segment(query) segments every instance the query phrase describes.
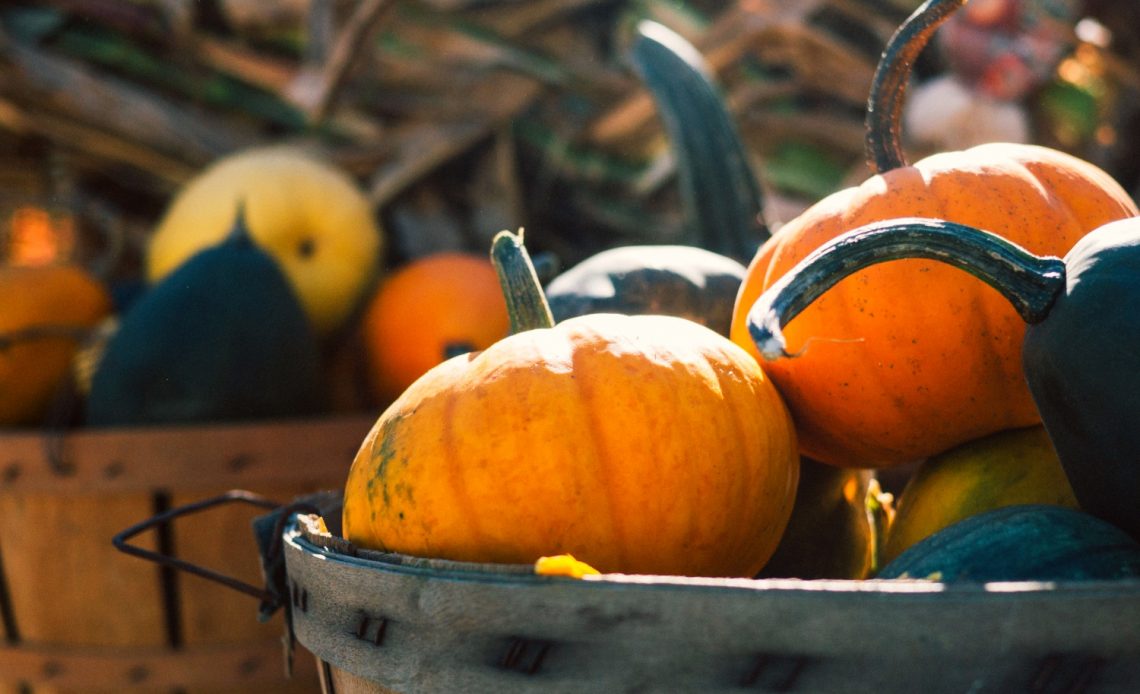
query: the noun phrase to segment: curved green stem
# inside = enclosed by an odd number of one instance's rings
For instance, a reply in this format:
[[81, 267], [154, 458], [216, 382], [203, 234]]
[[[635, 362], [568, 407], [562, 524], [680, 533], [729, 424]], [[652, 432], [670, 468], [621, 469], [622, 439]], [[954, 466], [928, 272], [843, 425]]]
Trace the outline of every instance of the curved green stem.
[[876, 69], [868, 100], [865, 121], [865, 155], [869, 167], [876, 174], [903, 167], [907, 165], [901, 142], [901, 125], [906, 86], [914, 63], [938, 27], [968, 0], [927, 0], [899, 26], [887, 43]]
[[512, 334], [534, 329], [553, 327], [554, 321], [535, 268], [524, 245], [522, 230], [517, 234], [504, 230], [500, 232], [493, 238], [490, 256], [498, 276], [506, 302]]
[[763, 194], [749, 162], [748, 153], [709, 67], [695, 47], [670, 29], [651, 20], [639, 23], [630, 57], [641, 79], [653, 97], [676, 159], [678, 177], [686, 224], [700, 246], [747, 263], [770, 234], [763, 217]]
[[782, 328], [816, 299], [845, 277], [870, 266], [891, 260], [922, 258], [940, 261], [963, 270], [993, 286], [1010, 302], [1027, 323], [1038, 323], [1046, 317], [1056, 297], [1065, 286], [1065, 265], [1062, 259], [1050, 256], [1037, 256], [996, 234], [948, 221], [918, 218], [905, 218], [865, 225], [835, 238], [817, 249], [765, 291], [753, 305], [748, 314], [748, 330], [762, 356], [769, 361], [788, 355]]

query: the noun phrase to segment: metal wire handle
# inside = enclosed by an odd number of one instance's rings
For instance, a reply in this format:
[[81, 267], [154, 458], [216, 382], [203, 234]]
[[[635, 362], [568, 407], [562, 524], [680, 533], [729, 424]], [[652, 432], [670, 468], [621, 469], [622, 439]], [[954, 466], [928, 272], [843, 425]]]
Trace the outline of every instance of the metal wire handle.
[[271, 541], [262, 565], [270, 565], [281, 552], [283, 526], [294, 513], [320, 513], [320, 508], [310, 502], [296, 502], [284, 505], [252, 492], [241, 490], [231, 490], [219, 495], [171, 509], [131, 526], [115, 535], [111, 542], [119, 551], [213, 581], [261, 600], [263, 605], [279, 606], [281, 599], [279, 595], [265, 586], [260, 587], [185, 560], [156, 551], [129, 544], [128, 540], [147, 530], [168, 524], [177, 518], [231, 503], [245, 503], [272, 511], [282, 511], [276, 521]]

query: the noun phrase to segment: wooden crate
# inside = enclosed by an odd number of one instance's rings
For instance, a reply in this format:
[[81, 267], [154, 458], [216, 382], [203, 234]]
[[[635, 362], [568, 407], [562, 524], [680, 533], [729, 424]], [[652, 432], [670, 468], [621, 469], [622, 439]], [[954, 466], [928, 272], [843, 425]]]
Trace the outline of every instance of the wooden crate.
[[[319, 687], [311, 658], [297, 657], [295, 678], [285, 679], [282, 641], [284, 625], [279, 615], [268, 624], [258, 622], [257, 600], [212, 582], [127, 555], [112, 547], [114, 535], [160, 512], [240, 487], [285, 503], [304, 493], [342, 487], [353, 457], [375, 419], [374, 415], [350, 415], [323, 419], [137, 429], [80, 430], [62, 437], [34, 432], [0, 433], [0, 694], [63, 692], [183, 692], [190, 694], [253, 692], [317, 692]], [[251, 506], [228, 505], [140, 536], [131, 544], [160, 550], [258, 586], [263, 583], [251, 520], [264, 512]]]

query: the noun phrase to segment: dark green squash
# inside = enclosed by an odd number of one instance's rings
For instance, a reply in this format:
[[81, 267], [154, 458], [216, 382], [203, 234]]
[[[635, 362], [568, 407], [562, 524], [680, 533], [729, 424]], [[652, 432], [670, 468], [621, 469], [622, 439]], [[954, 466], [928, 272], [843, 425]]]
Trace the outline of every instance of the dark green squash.
[[678, 316], [692, 320], [727, 336], [731, 323], [734, 302], [746, 268], [735, 260], [702, 248], [676, 245], [622, 246], [597, 253], [553, 279], [544, 290], [556, 322], [588, 313], [659, 314]]
[[631, 60], [642, 81], [653, 97], [676, 161], [685, 224], [693, 244], [746, 263], [753, 257], [757, 249], [770, 235], [763, 218], [763, 195], [748, 158], [748, 153], [709, 67], [695, 47], [670, 29], [652, 21], [639, 23], [631, 49]]
[[932, 579], [949, 582], [1109, 580], [1140, 577], [1140, 543], [1115, 526], [1084, 512], [1059, 506], [1030, 504], [1004, 507], [967, 518], [937, 532], [912, 546], [881, 570], [876, 578]]
[[297, 298], [274, 260], [252, 242], [240, 211], [233, 230], [223, 242], [198, 253], [138, 298], [124, 315], [95, 368], [86, 408], [87, 422], [93, 426], [120, 426], [238, 420], [307, 415], [324, 410], [325, 400], [319, 348], [313, 332]]
[[799, 481], [791, 517], [774, 554], [756, 578], [843, 579], [862, 579], [874, 568], [875, 530], [866, 503], [873, 475], [870, 470], [844, 469], [801, 457]]
[[677, 162], [677, 174], [688, 243], [622, 246], [598, 252], [558, 276], [546, 286], [547, 298], [556, 321], [588, 313], [661, 314], [686, 317], [727, 336], [737, 291], [746, 270], [740, 260], [751, 258], [759, 244], [769, 236], [762, 218], [763, 199], [744, 147], [710, 71], [695, 48], [676, 33], [653, 21], [639, 23], [631, 49], [631, 61], [653, 98]]
[[1140, 218], [1133, 217], [1104, 224], [1086, 235], [1062, 258], [1037, 256], [997, 235], [961, 224], [929, 219], [913, 219], [873, 224], [855, 229], [824, 244], [769, 289], [752, 305], [748, 320], [751, 335], [765, 359], [786, 357], [781, 328], [806, 306], [847, 275], [874, 264], [903, 258], [926, 258], [942, 261], [983, 279], [1008, 299], [1028, 324], [1022, 347], [1022, 366], [1032, 396], [1081, 508], [1114, 524], [1140, 539], [1140, 322]]

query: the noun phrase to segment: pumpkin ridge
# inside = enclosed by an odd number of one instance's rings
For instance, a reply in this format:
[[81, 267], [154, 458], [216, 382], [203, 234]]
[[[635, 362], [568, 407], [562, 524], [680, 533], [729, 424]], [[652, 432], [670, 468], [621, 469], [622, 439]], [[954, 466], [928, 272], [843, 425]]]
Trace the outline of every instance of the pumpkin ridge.
[[[671, 450], [667, 451], [661, 446], [659, 437], [650, 437], [650, 448], [647, 454], [660, 465], [666, 461], [671, 465], [680, 465], [686, 468], [672, 475], [677, 479], [684, 480], [690, 485], [698, 485], [700, 473], [694, 460], [681, 461], [675, 460], [679, 452]], [[669, 345], [659, 344], [655, 346], [653, 364], [665, 366], [675, 372], [690, 372], [694, 369], [708, 368], [707, 364], [687, 364], [686, 359]], [[684, 509], [684, 530], [679, 535], [678, 548], [694, 549], [694, 541], [704, 535], [700, 526], [702, 515], [697, 507], [692, 505]], [[682, 398], [683, 390], [679, 387], [668, 389], [668, 402], [658, 401], [654, 406], [671, 411], [684, 411], [686, 404]], [[689, 442], [693, 440], [693, 435], [687, 430], [673, 432], [678, 440]], [[676, 519], [677, 512], [675, 509], [672, 515]], [[637, 319], [640, 323], [642, 317], [638, 315]], [[685, 421], [686, 427], [691, 424]]]
[[[580, 397], [575, 399], [576, 406], [580, 410], [590, 435], [588, 444], [593, 453], [594, 467], [603, 483], [598, 486], [602, 491], [611, 529], [616, 541], [612, 543], [619, 565], [628, 565], [627, 529], [622, 521], [623, 515], [613, 487], [614, 475], [608, 453], [608, 442], [604, 439], [605, 426], [600, 420], [598, 408], [594, 406], [596, 396], [592, 373], [587, 372], [587, 366], [592, 360], [584, 359], [585, 349], [567, 349], [571, 356], [571, 378]], [[577, 325], [578, 330], [589, 334], [591, 347], [604, 339], [592, 326]]]
[[[724, 403], [735, 440], [746, 442], [745, 453], [753, 452], [769, 460], [776, 459], [776, 440], [769, 429], [748, 427], [743, 414], [751, 409], [738, 401], [745, 397], [753, 397], [780, 401], [780, 407], [766, 409], [785, 411], [780, 394], [771, 387], [765, 388], [763, 393], [754, 387], [743, 391], [731, 382], [729, 371], [738, 372], [738, 363], [725, 348], [718, 352], [719, 359], [714, 367], [722, 393], [729, 395]], [[775, 472], [770, 466], [762, 464], [743, 465], [740, 471], [747, 473], [733, 480], [736, 488], [734, 513], [747, 518], [753, 489], [768, 487]], [[766, 527], [751, 528], [751, 533], [738, 534], [734, 547], [726, 547], [726, 553], [737, 552], [741, 554], [750, 553], [756, 536], [765, 534]], [[780, 496], [761, 499], [760, 503], [779, 503], [786, 506], [796, 497], [794, 487]], [[794, 440], [794, 431], [789, 418], [785, 417], [784, 440]], [[786, 508], [776, 517], [783, 520], [784, 530], [792, 512]], [[770, 560], [776, 549], [774, 545], [763, 563]], [[764, 385], [772, 385], [762, 369]], [[751, 438], [747, 436], [749, 431], [754, 432]], [[783, 535], [783, 529], [779, 529], [778, 535]], [[795, 478], [798, 485], [798, 471]]]
[[[443, 412], [439, 419], [440, 451], [445, 462], [442, 471], [447, 479], [453, 508], [458, 511], [464, 521], [462, 524], [452, 523], [453, 528], [462, 525], [467, 536], [466, 542], [450, 550], [460, 549], [464, 554], [468, 552], [468, 547], [488, 547], [488, 537], [480, 521], [480, 516], [476, 505], [468, 492], [468, 483], [466, 477], [466, 466], [457, 451], [457, 439], [454, 424], [457, 401], [457, 394], [453, 392], [447, 394], [443, 404]], [[425, 545], [425, 549], [429, 556], [435, 556], [439, 549]]]
[[[732, 431], [733, 440], [745, 442], [749, 441], [747, 434], [751, 428], [746, 426], [742, 419], [746, 410], [735, 402], [737, 389], [729, 381], [727, 370], [731, 357], [724, 348], [717, 352], [718, 360], [709, 363], [717, 379], [718, 387], [724, 400], [724, 410], [727, 414], [728, 423]], [[747, 508], [753, 486], [762, 486], [763, 479], [757, 479], [757, 465], [744, 465], [737, 471], [745, 473], [735, 480], [735, 493], [733, 497], [733, 513], [739, 513]], [[764, 429], [762, 440], [758, 440], [758, 449], [766, 453], [770, 452], [771, 441]], [[744, 546], [727, 547], [725, 552], [739, 551], [743, 552]], [[743, 542], [744, 535], [738, 542]], [[755, 393], [758, 398], [762, 395]]]

